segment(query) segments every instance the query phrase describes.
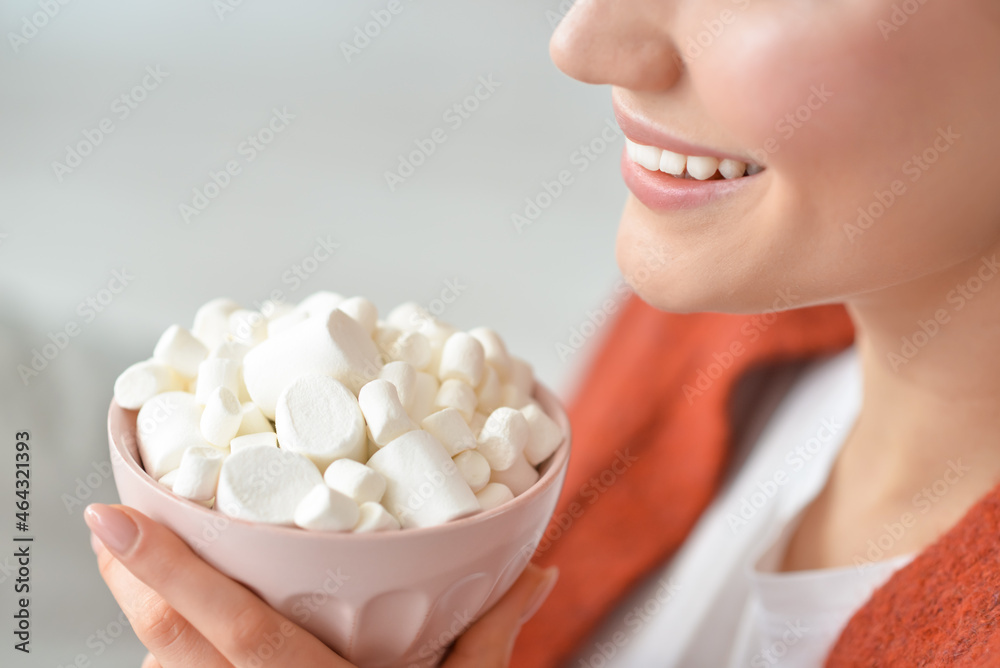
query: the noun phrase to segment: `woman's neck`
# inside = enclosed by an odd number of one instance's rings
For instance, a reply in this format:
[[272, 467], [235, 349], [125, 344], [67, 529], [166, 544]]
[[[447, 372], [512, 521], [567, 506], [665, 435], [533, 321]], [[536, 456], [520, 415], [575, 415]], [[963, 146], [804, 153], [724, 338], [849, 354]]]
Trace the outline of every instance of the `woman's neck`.
[[1000, 251], [990, 253], [926, 277], [919, 282], [854, 301], [848, 306], [856, 325], [864, 380], [864, 398], [861, 414], [838, 462], [839, 473], [872, 479], [871, 493], [886, 496], [907, 495], [942, 476], [959, 460], [967, 470], [960, 485], [979, 497], [1000, 481], [1000, 323]]
[[785, 555], [783, 570], [800, 570], [865, 564], [922, 550], [958, 521], [981, 498], [1000, 482], [1000, 250], [909, 284], [852, 301], [848, 306], [857, 328], [857, 340], [864, 380], [862, 409], [821, 493], [807, 508]]

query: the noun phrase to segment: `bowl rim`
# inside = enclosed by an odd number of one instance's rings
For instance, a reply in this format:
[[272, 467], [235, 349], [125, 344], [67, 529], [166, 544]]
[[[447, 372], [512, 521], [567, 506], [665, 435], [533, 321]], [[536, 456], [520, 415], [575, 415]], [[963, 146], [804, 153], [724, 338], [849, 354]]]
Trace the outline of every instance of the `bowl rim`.
[[[505, 514], [528, 503], [552, 486], [568, 466], [571, 446], [571, 425], [565, 409], [554, 392], [536, 380], [532, 397], [538, 400], [546, 414], [563, 428], [563, 439], [549, 458], [542, 463], [548, 468], [529, 489], [513, 499], [493, 509], [433, 526], [398, 530], [361, 533], [305, 530], [298, 527], [264, 523], [235, 518], [174, 494], [149, 475], [123, 444], [115, 438], [116, 434], [131, 434], [135, 440], [135, 417], [139, 411], [122, 408], [112, 397], [109, 409], [107, 423], [110, 448], [113, 456], [120, 457], [127, 469], [145, 485], [163, 498], [176, 503], [207, 520], [220, 517], [229, 522], [260, 530], [274, 532], [276, 536], [289, 535], [302, 540], [381, 540], [385, 541], [404, 540], [406, 536], [424, 536], [445, 535]], [[125, 429], [117, 429], [119, 420], [125, 420]]]

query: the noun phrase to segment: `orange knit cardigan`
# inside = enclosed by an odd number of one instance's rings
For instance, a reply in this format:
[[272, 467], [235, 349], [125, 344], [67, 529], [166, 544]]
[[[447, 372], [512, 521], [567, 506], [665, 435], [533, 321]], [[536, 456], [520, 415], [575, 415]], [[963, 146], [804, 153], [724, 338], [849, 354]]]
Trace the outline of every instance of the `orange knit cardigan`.
[[[573, 453], [560, 503], [536, 554], [536, 563], [560, 566], [560, 580], [545, 604], [520, 632], [512, 664], [518, 668], [555, 668], [563, 665], [603, 618], [640, 578], [673, 555], [712, 499], [725, 467], [732, 432], [728, 412], [730, 397], [739, 377], [755, 366], [834, 353], [851, 345], [854, 330], [844, 308], [835, 305], [758, 316], [707, 314], [680, 315], [658, 312], [634, 297], [625, 305], [569, 411], [574, 433]], [[897, 574], [853, 617], [828, 659], [827, 666], [1000, 666], [1000, 539], [1000, 491], [995, 491], [971, 510], [957, 526]]]

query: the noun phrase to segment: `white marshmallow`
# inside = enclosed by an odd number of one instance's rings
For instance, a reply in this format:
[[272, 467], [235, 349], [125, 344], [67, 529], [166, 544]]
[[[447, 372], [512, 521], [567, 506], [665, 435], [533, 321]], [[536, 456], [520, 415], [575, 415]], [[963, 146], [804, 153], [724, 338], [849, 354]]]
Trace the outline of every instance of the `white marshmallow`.
[[274, 428], [269, 421], [255, 404], [251, 402], [243, 402], [241, 405], [241, 421], [236, 437], [252, 434], [265, 432], [270, 433], [274, 433]]
[[146, 360], [132, 365], [120, 374], [114, 383], [114, 399], [123, 408], [130, 410], [136, 410], [155, 396], [164, 392], [176, 391], [184, 388], [185, 382], [169, 366], [153, 360]]
[[359, 533], [365, 533], [383, 531], [391, 531], [400, 529], [400, 524], [381, 504], [372, 502], [365, 502], [359, 505], [359, 519], [354, 528], [354, 532]]
[[536, 404], [529, 404], [520, 410], [527, 420], [529, 431], [529, 439], [524, 452], [526, 459], [532, 466], [536, 466], [553, 454], [563, 440], [563, 433], [558, 424], [553, 420]]
[[268, 338], [272, 338], [288, 330], [309, 318], [309, 314], [305, 310], [296, 309], [277, 318], [268, 321], [267, 330], [267, 334]]
[[367, 464], [385, 477], [387, 485], [382, 504], [399, 520], [402, 528], [423, 527], [436, 525], [479, 512], [479, 503], [441, 443], [426, 431], [416, 430], [407, 433], [386, 445], [373, 455]]
[[533, 370], [530, 364], [524, 360], [514, 356], [510, 356], [510, 373], [508, 381], [529, 397], [533, 396], [535, 382]]
[[190, 447], [210, 447], [210, 443], [202, 436], [199, 425], [203, 410], [202, 406], [197, 403], [193, 394], [175, 391], [160, 394], [145, 403], [137, 415], [137, 436], [140, 456], [146, 472], [155, 479], [159, 479], [179, 466], [183, 452]]
[[197, 373], [200, 362], [208, 356], [208, 348], [187, 330], [177, 325], [172, 325], [161, 336], [154, 349], [153, 359], [172, 368], [177, 373], [187, 378], [193, 378]]
[[499, 375], [492, 366], [486, 365], [484, 371], [483, 377], [479, 385], [476, 390], [478, 400], [477, 407], [478, 411], [488, 414], [497, 408], [503, 405], [503, 387], [499, 379]]
[[509, 378], [511, 359], [504, 342], [494, 330], [484, 327], [479, 327], [469, 331], [470, 335], [476, 338], [481, 344], [484, 350], [486, 363], [496, 371], [501, 382], [505, 382]]
[[400, 330], [407, 331], [417, 331], [426, 326], [425, 323], [432, 322], [434, 319], [432, 315], [422, 307], [415, 302], [410, 301], [402, 303], [390, 311], [386, 317], [386, 323]]
[[390, 347], [403, 330], [384, 321], [380, 320], [376, 322], [376, 326], [372, 333], [373, 340], [381, 352], [386, 356], [391, 358], [390, 351]]
[[527, 444], [529, 433], [528, 423], [521, 411], [508, 407], [501, 407], [492, 412], [478, 435], [478, 450], [487, 460], [494, 471], [503, 471], [509, 469], [522, 454]]
[[363, 297], [356, 296], [344, 300], [336, 307], [351, 317], [361, 325], [369, 335], [372, 335], [375, 329], [378, 316], [377, 308], [371, 301]]
[[296, 310], [296, 306], [287, 302], [272, 300], [264, 300], [260, 305], [260, 312], [267, 320], [270, 323]]
[[205, 439], [217, 447], [222, 448], [228, 447], [230, 441], [237, 435], [242, 420], [242, 409], [238, 399], [233, 392], [224, 387], [217, 387], [208, 397], [200, 421], [200, 429]]
[[188, 499], [198, 501], [207, 501], [215, 497], [218, 480], [222, 465], [226, 456], [225, 452], [216, 448], [195, 447], [184, 450], [172, 489], [175, 494]]
[[526, 491], [537, 482], [540, 476], [537, 470], [528, 461], [523, 455], [516, 458], [514, 464], [506, 470], [492, 472], [490, 481], [503, 484], [510, 489], [514, 496], [518, 496]]
[[421, 428], [430, 433], [442, 443], [451, 458], [467, 450], [474, 449], [477, 445], [476, 438], [460, 412], [454, 408], [447, 408], [429, 415], [420, 422]]
[[168, 473], [163, 476], [159, 478], [158, 482], [168, 488], [172, 490], [175, 481], [178, 473], [178, 469], [174, 469]]
[[233, 360], [241, 364], [246, 352], [250, 351], [250, 346], [240, 342], [232, 340], [228, 340], [220, 343], [211, 350], [207, 359], [218, 359], [220, 358]]
[[427, 311], [412, 301], [397, 306], [387, 317], [387, 323], [405, 332], [418, 333], [425, 337], [429, 343], [430, 353], [427, 363], [423, 364], [407, 359], [419, 370], [427, 370], [436, 375], [443, 347], [446, 341], [456, 330], [447, 324], [437, 320]]
[[229, 443], [230, 453], [235, 453], [243, 449], [251, 447], [278, 447], [277, 438], [275, 432], [258, 432], [235, 437]]
[[232, 299], [224, 298], [216, 298], [202, 305], [196, 312], [191, 330], [192, 334], [200, 340], [207, 348], [212, 349], [225, 341], [229, 326], [229, 317], [231, 313], [241, 308], [239, 304]]
[[416, 368], [421, 370], [425, 369], [430, 365], [432, 358], [432, 349], [427, 337], [418, 332], [404, 332], [393, 342], [393, 356], [395, 360], [408, 362]]
[[490, 482], [491, 470], [488, 462], [480, 453], [474, 450], [467, 450], [455, 456], [453, 459], [460, 473], [469, 485], [473, 492], [479, 491]]
[[513, 499], [514, 495], [511, 490], [501, 483], [491, 482], [476, 494], [476, 498], [480, 505], [482, 511], [489, 511]]
[[216, 358], [203, 360], [199, 365], [195, 391], [196, 399], [199, 403], [206, 404], [210, 395], [219, 387], [224, 387], [235, 395], [239, 394], [240, 386], [239, 363], [231, 359], [223, 358]]
[[377, 379], [366, 384], [359, 392], [358, 401], [369, 431], [370, 438], [379, 446], [383, 446], [407, 432], [416, 429], [417, 426], [405, 411], [398, 397], [395, 386], [387, 380]]
[[216, 508], [227, 515], [244, 520], [286, 525], [294, 525], [294, 515], [299, 502], [318, 485], [324, 485], [320, 472], [310, 460], [300, 454], [279, 448], [261, 447], [243, 448], [226, 458], [223, 464], [217, 489]]
[[466, 332], [456, 332], [449, 337], [442, 348], [441, 357], [437, 373], [441, 380], [456, 379], [464, 381], [472, 387], [477, 387], [481, 381], [485, 364], [485, 355], [482, 344]]
[[486, 422], [489, 414], [484, 413], [477, 410], [469, 422], [470, 429], [477, 438]]
[[463, 381], [455, 379], [449, 379], [442, 382], [435, 397], [433, 406], [437, 410], [452, 407], [457, 409], [467, 421], [473, 417], [478, 401], [477, 396], [471, 386]]
[[325, 317], [329, 312], [337, 308], [344, 299], [340, 294], [328, 291], [318, 291], [303, 299], [297, 306], [297, 310], [307, 313], [310, 317], [317, 316], [321, 316]]
[[304, 529], [322, 531], [346, 531], [354, 528], [359, 518], [359, 509], [354, 500], [338, 491], [331, 489], [324, 484], [320, 484], [315, 487], [300, 501], [295, 510], [293, 519], [296, 525]]
[[378, 503], [383, 497], [386, 487], [385, 479], [377, 472], [369, 467], [359, 462], [347, 458], [334, 461], [327, 468], [324, 474], [324, 481], [330, 487], [350, 497], [359, 505], [368, 502]]
[[277, 402], [276, 421], [277, 436], [281, 448], [300, 453], [313, 461], [320, 470], [324, 470], [334, 460], [346, 457], [360, 461], [364, 459], [366, 438], [365, 423], [357, 398], [340, 382], [327, 376], [315, 374], [308, 374], [296, 378], [281, 394]]
[[415, 397], [417, 371], [410, 363], [399, 361], [393, 361], [384, 365], [379, 374], [379, 378], [389, 381], [395, 386], [400, 402], [408, 413], [412, 410]]
[[377, 377], [381, 367], [376, 346], [361, 326], [344, 312], [334, 309], [324, 318], [310, 318], [275, 338], [267, 340], [250, 351], [244, 359], [243, 376], [249, 394], [267, 417], [274, 418], [278, 395], [296, 378], [304, 374], [322, 374], [337, 379], [355, 393], [369, 380]]
[[439, 389], [439, 383], [436, 377], [428, 373], [417, 371], [415, 378], [413, 396], [411, 402], [411, 407], [408, 412], [413, 420], [418, 422], [428, 415], [436, 410], [434, 406], [435, 399]]
[[229, 330], [228, 335], [230, 339], [252, 347], [266, 340], [268, 332], [268, 320], [261, 312], [245, 309], [239, 309], [231, 313], [229, 317]]

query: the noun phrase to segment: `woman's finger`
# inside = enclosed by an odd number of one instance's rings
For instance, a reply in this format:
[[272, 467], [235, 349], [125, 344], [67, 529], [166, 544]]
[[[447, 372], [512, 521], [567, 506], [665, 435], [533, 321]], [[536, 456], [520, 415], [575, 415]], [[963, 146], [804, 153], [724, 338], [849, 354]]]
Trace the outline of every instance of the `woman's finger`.
[[187, 545], [171, 531], [130, 507], [93, 504], [85, 512], [86, 523], [121, 564], [163, 598], [167, 604], [189, 622], [237, 668], [265, 665], [276, 668], [311, 666], [327, 668], [350, 668], [351, 664], [339, 657], [316, 638], [281, 615], [244, 587], [220, 573], [194, 554]]
[[507, 668], [515, 639], [520, 628], [537, 610], [554, 587], [558, 577], [558, 571], [554, 566], [544, 570], [530, 563], [522, 575], [500, 601], [462, 636], [457, 641], [443, 668]]
[[163, 668], [162, 666], [153, 654], [148, 653], [145, 658], [140, 668]]
[[[168, 605], [163, 599], [126, 569], [103, 545], [99, 540], [92, 540], [101, 574], [126, 616], [140, 641], [159, 658], [157, 663], [151, 665], [163, 668], [185, 668], [189, 666], [203, 666], [207, 668], [232, 668], [232, 664], [228, 661], [187, 621]], [[143, 668], [147, 668], [148, 661], [143, 664]]]

